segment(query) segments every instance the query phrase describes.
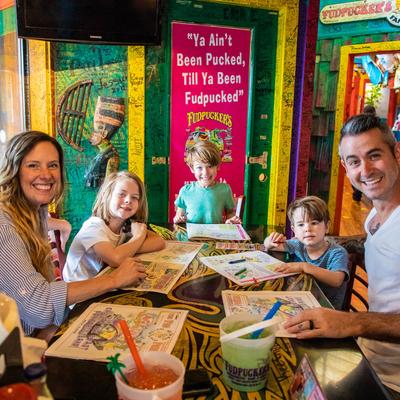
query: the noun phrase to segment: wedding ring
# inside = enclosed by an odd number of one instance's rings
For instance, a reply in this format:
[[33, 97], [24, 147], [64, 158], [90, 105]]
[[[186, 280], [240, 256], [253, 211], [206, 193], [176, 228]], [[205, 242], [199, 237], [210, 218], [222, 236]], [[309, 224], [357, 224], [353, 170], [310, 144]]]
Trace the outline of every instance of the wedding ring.
[[313, 320], [309, 320], [310, 325], [309, 329], [312, 330], [314, 329], [314, 325]]

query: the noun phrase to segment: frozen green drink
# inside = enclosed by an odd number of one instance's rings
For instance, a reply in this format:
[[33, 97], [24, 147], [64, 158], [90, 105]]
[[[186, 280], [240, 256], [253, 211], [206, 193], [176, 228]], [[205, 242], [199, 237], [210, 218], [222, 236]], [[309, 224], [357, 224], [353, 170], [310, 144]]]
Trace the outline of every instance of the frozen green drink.
[[[250, 334], [245, 336], [221, 343], [223, 363], [223, 375], [225, 383], [230, 387], [236, 390], [248, 392], [253, 391], [258, 391], [264, 388], [266, 381], [271, 353], [272, 348], [275, 340], [274, 328], [266, 328], [258, 339], [251, 339]], [[226, 334], [261, 321], [263, 316], [254, 315], [249, 313], [238, 313], [225, 318], [220, 322], [220, 336]]]

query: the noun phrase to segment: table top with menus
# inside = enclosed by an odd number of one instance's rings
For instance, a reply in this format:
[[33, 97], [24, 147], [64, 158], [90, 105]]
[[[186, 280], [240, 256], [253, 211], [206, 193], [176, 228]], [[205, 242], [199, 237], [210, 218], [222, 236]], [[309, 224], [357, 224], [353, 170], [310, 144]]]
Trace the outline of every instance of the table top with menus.
[[[379, 380], [362, 354], [353, 338], [341, 339], [317, 339], [301, 341], [290, 337], [277, 337], [273, 349], [266, 387], [262, 391], [250, 393], [234, 391], [225, 385], [222, 376], [222, 361], [219, 337], [219, 323], [225, 316], [223, 296], [237, 296], [244, 292], [250, 295], [284, 291], [288, 292], [310, 291], [322, 306], [331, 306], [313, 279], [305, 275], [297, 275], [240, 286], [209, 268], [200, 261], [200, 257], [221, 255], [233, 252], [222, 249], [216, 249], [216, 242], [207, 241], [168, 294], [142, 291], [114, 291], [76, 306], [58, 333], [57, 339], [92, 302], [102, 302], [123, 305], [170, 308], [188, 311], [187, 317], [172, 353], [182, 360], [187, 369], [203, 368], [207, 370], [213, 382], [213, 390], [209, 395], [194, 397], [198, 399], [290, 399], [289, 388], [298, 365], [306, 353], [321, 387], [328, 399], [353, 400], [369, 398], [380, 399], [389, 398]], [[85, 399], [108, 400], [117, 398], [113, 376], [106, 369], [105, 363], [92, 361], [53, 357], [46, 357], [48, 369], [48, 385], [56, 399]], [[181, 239], [185, 236], [183, 230], [173, 233], [161, 227], [159, 232], [167, 239]]]

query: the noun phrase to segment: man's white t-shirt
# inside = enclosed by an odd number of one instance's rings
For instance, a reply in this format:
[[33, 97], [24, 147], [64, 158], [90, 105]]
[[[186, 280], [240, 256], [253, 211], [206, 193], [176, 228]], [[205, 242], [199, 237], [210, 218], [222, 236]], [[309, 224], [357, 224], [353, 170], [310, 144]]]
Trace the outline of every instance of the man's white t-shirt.
[[[372, 209], [365, 222], [365, 229], [367, 233], [367, 239], [365, 243], [365, 253], [366, 267], [368, 275], [368, 291], [369, 311], [399, 314], [399, 320], [400, 318], [400, 207], [399, 205], [377, 231], [374, 235], [371, 235], [368, 229], [369, 223], [376, 213], [376, 208]], [[362, 338], [359, 338], [359, 345], [384, 384], [392, 389], [400, 392], [400, 344]]]

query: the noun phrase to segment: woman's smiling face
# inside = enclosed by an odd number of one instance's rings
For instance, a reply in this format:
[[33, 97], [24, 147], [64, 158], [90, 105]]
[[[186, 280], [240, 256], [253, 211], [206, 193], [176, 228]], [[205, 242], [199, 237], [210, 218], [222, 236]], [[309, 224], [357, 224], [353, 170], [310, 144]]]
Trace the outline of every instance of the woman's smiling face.
[[24, 195], [28, 201], [34, 208], [38, 208], [43, 205], [51, 202], [55, 197], [59, 190], [61, 181], [61, 174], [59, 156], [57, 149], [51, 142], [43, 141], [35, 145], [32, 149], [22, 160], [19, 172], [19, 179], [21, 188]]

